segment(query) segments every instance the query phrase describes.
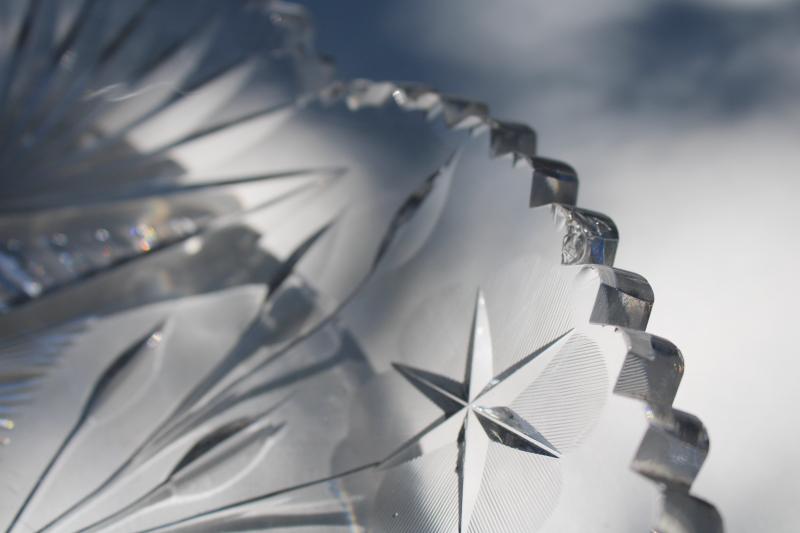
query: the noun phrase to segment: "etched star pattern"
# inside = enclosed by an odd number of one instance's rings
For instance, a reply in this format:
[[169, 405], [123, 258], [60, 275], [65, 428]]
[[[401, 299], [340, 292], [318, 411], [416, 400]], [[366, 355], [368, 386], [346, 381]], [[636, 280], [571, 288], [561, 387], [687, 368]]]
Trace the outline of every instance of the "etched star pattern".
[[483, 471], [490, 440], [515, 449], [552, 458], [560, 458], [560, 452], [531, 424], [505, 405], [510, 403], [538, 378], [564, 343], [569, 331], [534, 352], [498, 375], [494, 375], [492, 342], [484, 296], [479, 290], [476, 300], [464, 382], [460, 383], [445, 376], [397, 363], [392, 364], [409, 382], [444, 411], [444, 415], [424, 430], [386, 460], [384, 466], [393, 466], [451, 443], [458, 442], [459, 448], [457, 470], [459, 477], [459, 532], [467, 532], [483, 479]]

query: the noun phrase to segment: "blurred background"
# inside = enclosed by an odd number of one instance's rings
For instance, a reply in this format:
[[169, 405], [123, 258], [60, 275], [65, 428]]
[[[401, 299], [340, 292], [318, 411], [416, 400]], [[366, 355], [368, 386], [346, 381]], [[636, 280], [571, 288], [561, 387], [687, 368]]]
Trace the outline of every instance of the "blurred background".
[[774, 0], [712, 0], [645, 2], [638, 0], [526, 0], [437, 2], [408, 0], [394, 2], [302, 0], [317, 21], [317, 48], [335, 57], [340, 76], [425, 82], [437, 89], [489, 102], [494, 116], [530, 124], [539, 132], [540, 154], [570, 162], [581, 175], [580, 206], [608, 213], [620, 227], [621, 240], [616, 266], [645, 275], [655, 290], [656, 304], [648, 330], [673, 341], [683, 350], [687, 369], [675, 406], [702, 416], [711, 436], [711, 452], [693, 491], [717, 504], [730, 532], [797, 532], [795, 507], [800, 499], [800, 454], [797, 450], [800, 396], [800, 353], [791, 332], [797, 324], [800, 287], [795, 272], [800, 261], [800, 207], [800, 3]]

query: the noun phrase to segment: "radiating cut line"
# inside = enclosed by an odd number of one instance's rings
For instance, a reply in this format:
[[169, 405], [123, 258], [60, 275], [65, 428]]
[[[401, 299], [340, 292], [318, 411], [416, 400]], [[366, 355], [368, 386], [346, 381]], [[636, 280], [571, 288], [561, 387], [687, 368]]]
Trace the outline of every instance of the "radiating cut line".
[[93, 389], [84, 404], [78, 418], [67, 435], [40, 474], [36, 482], [25, 498], [9, 525], [8, 531], [12, 531], [17, 523], [23, 516], [29, 504], [63, 453], [80, 431], [84, 424], [103, 401], [108, 392], [109, 384], [126, 369], [129, 364], [146, 351], [155, 349], [160, 342], [163, 334], [165, 323], [162, 322], [120, 354], [95, 382]]
[[[146, 186], [131, 190], [126, 189], [109, 191], [100, 195], [85, 194], [70, 199], [69, 205], [81, 207], [154, 197], [170, 196], [199, 191], [216, 189], [231, 186], [285, 178], [318, 176], [328, 178], [334, 178], [345, 174], [346, 170], [340, 167], [318, 167], [312, 168], [298, 169], [216, 180], [210, 179], [199, 179], [194, 182], [185, 184], [180, 183], [159, 185], [146, 184]], [[33, 213], [62, 207], [63, 195], [54, 194], [25, 197], [24, 203], [11, 204], [2, 207], [3, 212], [8, 214], [27, 213]]]
[[141, 533], [148, 533], [159, 531], [179, 525], [186, 522], [195, 520], [238, 507], [285, 494], [311, 486], [336, 480], [373, 468], [377, 467], [379, 463], [371, 463], [330, 476], [307, 482], [239, 501], [200, 513], [190, 517], [159, 525], [159, 526], [145, 530]]

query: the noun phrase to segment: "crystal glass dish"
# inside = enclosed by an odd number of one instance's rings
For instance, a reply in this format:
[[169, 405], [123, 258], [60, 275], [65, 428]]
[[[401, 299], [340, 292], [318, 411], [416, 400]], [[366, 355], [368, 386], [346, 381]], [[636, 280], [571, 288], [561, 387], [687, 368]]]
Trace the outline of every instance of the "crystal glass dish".
[[575, 206], [579, 181], [571, 166], [538, 156], [533, 129], [492, 118], [486, 105], [438, 93], [422, 85], [335, 79], [329, 62], [314, 52], [310, 20], [302, 8], [280, 2], [171, 0], [114, 2], [6, 0], [0, 7], [0, 161], [0, 527], [13, 531], [242, 531], [630, 531], [722, 531], [714, 507], [688, 493], [707, 452], [709, 440], [699, 419], [671, 407], [683, 370], [682, 354], [669, 342], [644, 331], [654, 299], [643, 277], [612, 267], [619, 235], [610, 217]]

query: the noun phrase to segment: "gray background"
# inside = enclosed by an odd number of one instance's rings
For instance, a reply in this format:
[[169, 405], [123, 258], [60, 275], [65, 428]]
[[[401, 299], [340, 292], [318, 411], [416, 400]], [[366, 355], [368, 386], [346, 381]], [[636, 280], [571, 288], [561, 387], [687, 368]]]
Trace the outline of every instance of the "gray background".
[[795, 507], [800, 501], [800, 457], [797, 450], [800, 355], [791, 332], [798, 327], [796, 307], [800, 291], [797, 281], [799, 212], [796, 206], [800, 152], [800, 4], [773, 0], [723, 0], [648, 2], [639, 0], [457, 1], [404, 0], [400, 2], [306, 0], [317, 23], [317, 47], [335, 57], [341, 77], [424, 81], [441, 90], [489, 102], [495, 117], [525, 122], [539, 130], [541, 154], [571, 162], [582, 176], [580, 205], [610, 214], [617, 223], [622, 237], [616, 266], [644, 274], [653, 286], [657, 301], [648, 330], [673, 340], [683, 351], [688, 369], [675, 405], [701, 415], [711, 434], [712, 451], [695, 485], [695, 492], [715, 502], [723, 513], [728, 532], [796, 532]]

